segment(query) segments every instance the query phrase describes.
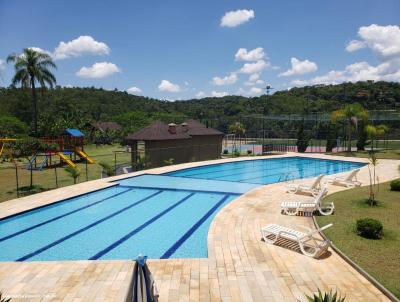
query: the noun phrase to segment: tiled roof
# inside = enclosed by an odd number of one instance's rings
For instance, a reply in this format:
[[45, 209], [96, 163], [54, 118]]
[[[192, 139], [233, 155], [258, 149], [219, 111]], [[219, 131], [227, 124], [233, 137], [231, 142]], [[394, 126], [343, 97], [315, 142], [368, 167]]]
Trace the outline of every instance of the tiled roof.
[[180, 124], [175, 126], [176, 132], [170, 131], [169, 125], [161, 121], [157, 121], [148, 126], [141, 129], [133, 134], [129, 134], [126, 138], [128, 140], [164, 140], [185, 139], [189, 139], [193, 136], [208, 135], [223, 135], [223, 133], [217, 130], [212, 128], [208, 128], [201, 123], [195, 120], [190, 119], [185, 122], [188, 125]]

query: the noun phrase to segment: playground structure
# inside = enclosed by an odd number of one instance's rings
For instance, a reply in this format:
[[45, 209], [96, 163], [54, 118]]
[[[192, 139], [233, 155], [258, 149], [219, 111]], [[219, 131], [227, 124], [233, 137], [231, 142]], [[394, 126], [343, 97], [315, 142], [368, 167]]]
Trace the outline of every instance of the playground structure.
[[[51, 145], [57, 146], [57, 150], [49, 150], [33, 155], [29, 162], [27, 169], [40, 170], [44, 168], [53, 167], [56, 165], [61, 165], [64, 163], [74, 168], [76, 167], [76, 162], [83, 160], [92, 165], [95, 162], [84, 152], [84, 135], [79, 129], [67, 129], [58, 137], [44, 137], [40, 138], [41, 142]], [[55, 161], [53, 157], [59, 158], [59, 162]], [[36, 160], [40, 157], [41, 161]]]
[[[89, 164], [93, 164], [95, 162], [84, 152], [84, 134], [77, 129], [66, 129], [59, 137], [44, 137], [40, 138], [41, 142], [55, 147], [32, 155], [32, 156], [29, 160], [26, 168], [29, 170], [44, 170], [42, 169], [66, 164], [74, 168], [76, 167], [76, 162], [85, 161]], [[9, 142], [16, 141], [19, 139], [0, 138], [0, 157], [6, 157], [12, 160], [12, 153], [6, 143]]]

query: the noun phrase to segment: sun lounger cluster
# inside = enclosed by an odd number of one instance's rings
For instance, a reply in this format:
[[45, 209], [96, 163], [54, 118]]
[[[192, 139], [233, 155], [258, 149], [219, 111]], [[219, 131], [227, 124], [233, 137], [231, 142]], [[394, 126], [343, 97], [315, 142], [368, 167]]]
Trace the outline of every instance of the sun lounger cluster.
[[[329, 184], [349, 187], [349, 188], [362, 185], [357, 179], [357, 175], [360, 169], [355, 169], [345, 176], [326, 178], [324, 174], [319, 175], [311, 185], [303, 184], [290, 184], [286, 187], [288, 193], [301, 194], [305, 193], [314, 196], [311, 200], [287, 201], [281, 202], [281, 210], [282, 214], [293, 216], [301, 214], [307, 215], [308, 214], [318, 213], [325, 216], [334, 214], [334, 203], [327, 203], [323, 204], [323, 199], [327, 194]], [[278, 242], [287, 242], [296, 243], [303, 254], [310, 257], [318, 258], [327, 251], [330, 244], [328, 240], [321, 239], [318, 233], [330, 227], [334, 224], [329, 224], [319, 229], [313, 230], [300, 226], [298, 226], [306, 231], [299, 231], [293, 228], [286, 227], [276, 224], [269, 224], [261, 229], [262, 238], [269, 244], [274, 244]]]

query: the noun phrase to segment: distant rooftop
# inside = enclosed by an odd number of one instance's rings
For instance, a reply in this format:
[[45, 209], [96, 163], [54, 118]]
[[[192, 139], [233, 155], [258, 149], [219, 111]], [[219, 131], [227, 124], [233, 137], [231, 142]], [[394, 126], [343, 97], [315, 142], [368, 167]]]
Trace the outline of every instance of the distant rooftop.
[[201, 136], [216, 135], [221, 136], [225, 134], [215, 129], [206, 127], [206, 126], [198, 121], [192, 119], [188, 119], [184, 123], [175, 125], [176, 124], [167, 124], [161, 121], [157, 121], [148, 126], [143, 128], [132, 134], [130, 134], [125, 138], [128, 140], [141, 140], [145, 141], [158, 140], [168, 140], [185, 139], [189, 139], [195, 136]]
[[121, 127], [118, 123], [114, 122], [97, 122], [92, 124], [93, 127], [102, 131], [112, 130], [116, 131], [121, 129]]

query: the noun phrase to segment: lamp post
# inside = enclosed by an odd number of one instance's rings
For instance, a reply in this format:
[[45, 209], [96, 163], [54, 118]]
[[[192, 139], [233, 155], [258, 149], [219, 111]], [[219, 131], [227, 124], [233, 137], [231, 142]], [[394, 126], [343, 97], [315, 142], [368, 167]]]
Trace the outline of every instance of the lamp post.
[[[264, 148], [265, 142], [265, 124], [266, 108], [266, 104], [264, 104], [263, 107], [262, 125], [262, 133], [263, 137], [262, 142], [263, 147], [261, 148]], [[269, 93], [271, 89], [274, 89], [269, 85], [268, 84], [265, 88], [267, 93], [266, 103], [269, 99]]]

